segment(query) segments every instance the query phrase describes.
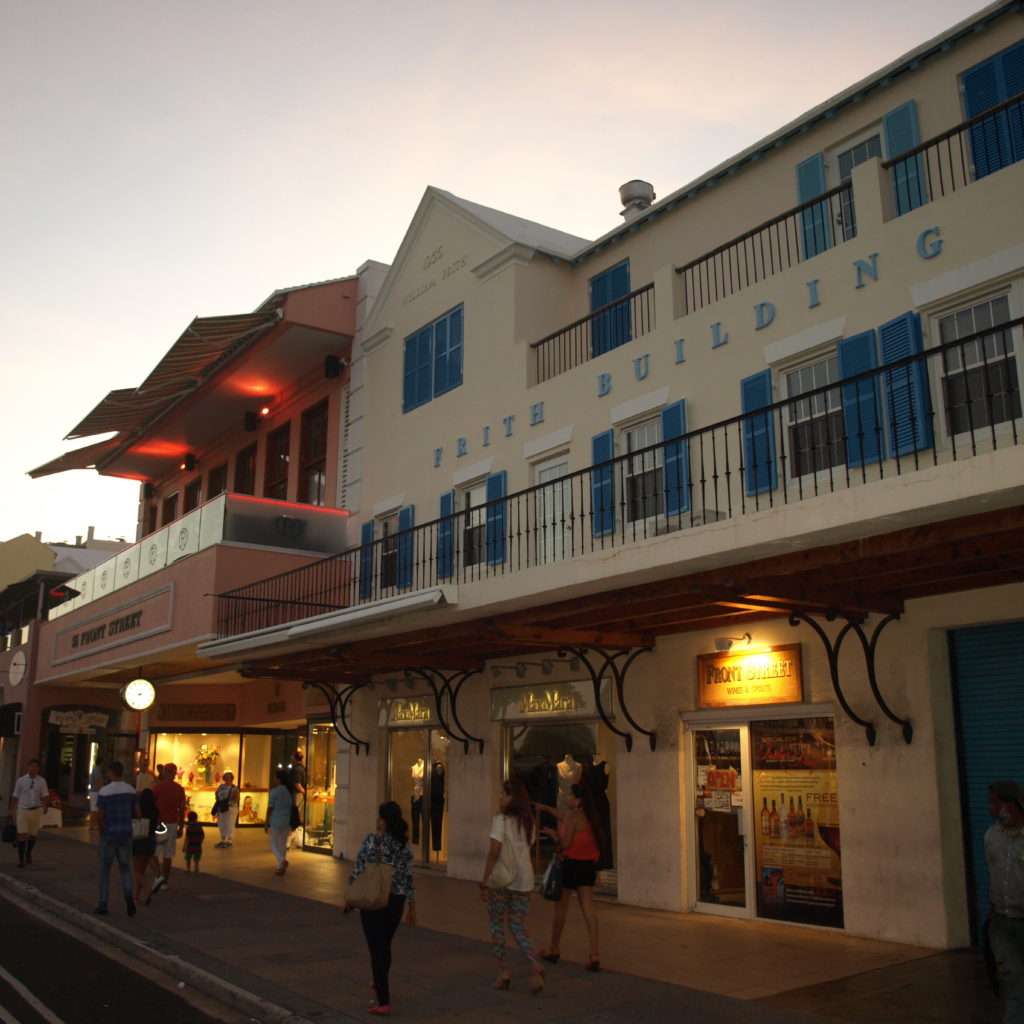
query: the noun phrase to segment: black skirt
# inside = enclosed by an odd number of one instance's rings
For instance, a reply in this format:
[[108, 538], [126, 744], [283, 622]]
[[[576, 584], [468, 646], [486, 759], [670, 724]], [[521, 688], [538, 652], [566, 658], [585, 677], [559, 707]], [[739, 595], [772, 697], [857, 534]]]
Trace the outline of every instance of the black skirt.
[[564, 857], [562, 863], [562, 883], [564, 889], [577, 889], [581, 887], [592, 887], [596, 884], [597, 862], [593, 860], [580, 860]]

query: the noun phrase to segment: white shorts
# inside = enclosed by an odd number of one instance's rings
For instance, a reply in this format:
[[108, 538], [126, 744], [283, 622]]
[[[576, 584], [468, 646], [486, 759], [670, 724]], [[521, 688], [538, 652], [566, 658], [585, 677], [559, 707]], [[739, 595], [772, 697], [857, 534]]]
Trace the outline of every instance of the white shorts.
[[156, 833], [156, 839], [155, 854], [158, 858], [166, 860], [172, 860], [175, 855], [177, 847], [177, 826], [171, 824], [161, 823], [166, 829], [165, 833], [161, 833], [161, 826], [158, 826]]
[[19, 835], [27, 835], [34, 837], [38, 835], [43, 817], [43, 810], [41, 806], [36, 808], [28, 809], [23, 809], [19, 806], [16, 812], [16, 827]]

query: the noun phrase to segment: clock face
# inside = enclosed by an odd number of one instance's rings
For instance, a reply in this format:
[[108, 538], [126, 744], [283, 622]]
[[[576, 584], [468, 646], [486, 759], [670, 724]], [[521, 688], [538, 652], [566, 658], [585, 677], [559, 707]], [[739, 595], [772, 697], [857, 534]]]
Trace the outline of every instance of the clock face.
[[148, 679], [138, 678], [124, 685], [121, 693], [122, 699], [129, 709], [141, 711], [150, 708], [155, 698], [155, 688]]
[[24, 651], [19, 650], [14, 652], [10, 660], [8, 668], [8, 680], [11, 686], [18, 686], [22, 681], [25, 675], [27, 666], [27, 657]]

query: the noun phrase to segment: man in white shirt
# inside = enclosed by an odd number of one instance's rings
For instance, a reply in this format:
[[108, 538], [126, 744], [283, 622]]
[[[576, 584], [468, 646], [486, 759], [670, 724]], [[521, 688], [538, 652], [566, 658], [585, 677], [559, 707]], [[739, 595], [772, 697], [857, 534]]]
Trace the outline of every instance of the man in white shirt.
[[17, 832], [17, 846], [20, 869], [32, 864], [32, 853], [39, 831], [44, 813], [49, 804], [49, 789], [45, 780], [39, 773], [40, 762], [36, 759], [28, 761], [27, 773], [16, 781], [13, 791], [10, 810], [15, 817]]

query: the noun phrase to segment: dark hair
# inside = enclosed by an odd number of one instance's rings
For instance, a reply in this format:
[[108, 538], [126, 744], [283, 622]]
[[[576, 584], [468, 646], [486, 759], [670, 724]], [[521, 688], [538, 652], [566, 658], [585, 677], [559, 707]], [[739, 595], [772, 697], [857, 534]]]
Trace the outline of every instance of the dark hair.
[[581, 808], [588, 823], [594, 835], [595, 841], [600, 845], [604, 837], [604, 830], [591, 793], [585, 785], [579, 783], [571, 785], [571, 793], [581, 801]]
[[386, 833], [391, 836], [403, 846], [408, 843], [408, 826], [402, 815], [401, 809], [395, 801], [388, 801], [379, 805], [378, 816], [384, 822]]
[[527, 844], [531, 844], [533, 840], [534, 818], [530, 798], [525, 786], [521, 780], [514, 778], [503, 780], [501, 790], [511, 798], [504, 812], [505, 816], [515, 818], [519, 823]]
[[107, 767], [107, 771], [112, 775], [118, 778], [123, 778], [124, 770], [122, 762], [115, 760], [110, 763]]
[[294, 790], [290, 772], [282, 768], [276, 771], [276, 777], [279, 783], [287, 788], [290, 792], [294, 792]]
[[159, 814], [154, 794], [150, 788], [145, 788], [139, 795], [138, 799], [140, 811], [140, 817], [150, 819], [152, 823]]

